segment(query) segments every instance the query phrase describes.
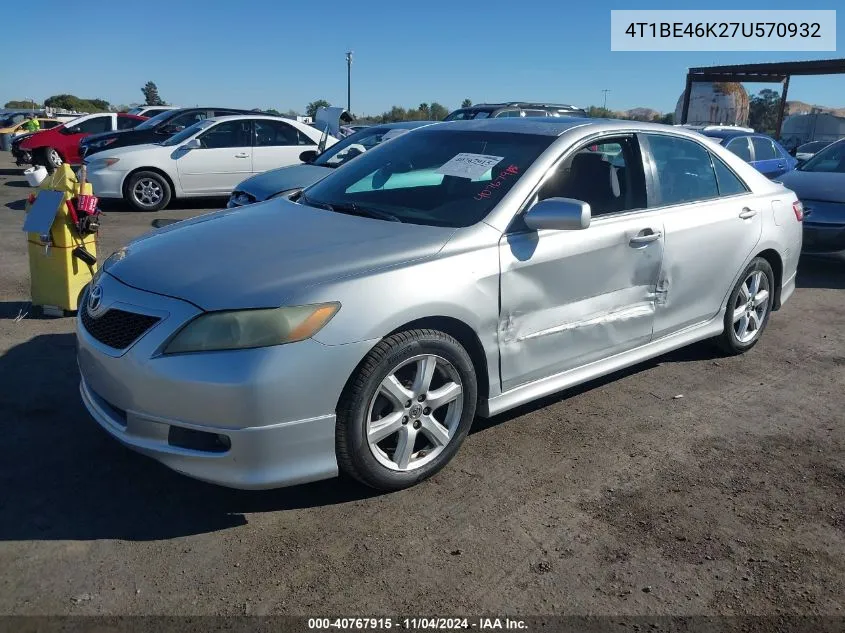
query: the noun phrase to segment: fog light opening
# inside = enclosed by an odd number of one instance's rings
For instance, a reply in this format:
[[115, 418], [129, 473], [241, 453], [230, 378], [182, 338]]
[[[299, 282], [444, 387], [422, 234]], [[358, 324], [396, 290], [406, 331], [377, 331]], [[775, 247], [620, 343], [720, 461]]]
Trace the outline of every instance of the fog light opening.
[[221, 434], [207, 432], [175, 426], [171, 426], [168, 435], [168, 444], [172, 446], [192, 450], [214, 453], [224, 453], [231, 449], [231, 441], [228, 436]]

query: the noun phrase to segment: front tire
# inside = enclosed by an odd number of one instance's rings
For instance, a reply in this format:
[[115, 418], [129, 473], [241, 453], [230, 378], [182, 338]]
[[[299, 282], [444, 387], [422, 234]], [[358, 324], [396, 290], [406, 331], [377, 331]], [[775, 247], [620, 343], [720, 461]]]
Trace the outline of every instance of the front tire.
[[33, 156], [33, 164], [37, 163], [37, 164], [42, 165], [47, 169], [49, 173], [52, 173], [62, 165], [64, 161], [56, 149], [51, 147], [44, 147], [37, 151]]
[[369, 486], [387, 491], [409, 487], [433, 475], [445, 466], [456, 453], [468, 432], [475, 414], [477, 399], [477, 379], [471, 359], [464, 348], [453, 337], [436, 330], [420, 329], [397, 333], [381, 340], [360, 364], [344, 390], [338, 406], [336, 428], [336, 454], [341, 471]]
[[724, 332], [717, 339], [718, 346], [727, 354], [737, 355], [748, 351], [758, 342], [769, 320], [774, 300], [774, 275], [770, 264], [765, 259], [758, 257], [753, 259], [740, 278], [729, 297], [724, 322]]
[[154, 212], [165, 208], [170, 202], [172, 195], [171, 187], [165, 178], [158, 173], [151, 171], [141, 171], [132, 175], [125, 187], [125, 199], [135, 210], [145, 212]]

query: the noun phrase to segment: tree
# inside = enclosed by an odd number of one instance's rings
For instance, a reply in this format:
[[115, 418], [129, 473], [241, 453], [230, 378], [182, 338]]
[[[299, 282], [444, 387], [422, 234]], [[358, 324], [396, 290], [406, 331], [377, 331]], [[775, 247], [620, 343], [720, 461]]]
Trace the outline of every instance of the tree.
[[43, 102], [46, 107], [82, 112], [93, 113], [97, 112], [110, 111], [110, 104], [106, 101], [102, 99], [82, 99], [74, 95], [66, 94], [61, 94], [49, 97]]
[[316, 115], [318, 109], [322, 107], [330, 107], [331, 105], [329, 102], [323, 99], [319, 99], [309, 103], [306, 107], [306, 115], [313, 119]]
[[448, 109], [444, 106], [437, 102], [433, 102], [430, 107], [430, 118], [433, 120], [443, 120], [449, 113]]
[[615, 118], [615, 113], [607, 108], [594, 106], [589, 106], [587, 109], [587, 113], [589, 117], [594, 118]]
[[467, 98], [463, 100], [461, 104], [461, 108], [468, 108], [472, 106], [472, 101], [468, 98]]
[[36, 109], [41, 107], [37, 103], [33, 101], [17, 100], [12, 100], [7, 102], [4, 107], [10, 109]]
[[149, 80], [141, 89], [145, 99], [145, 105], [154, 106], [166, 105], [159, 95], [158, 89], [155, 83]]
[[769, 89], [764, 89], [750, 98], [748, 124], [758, 132], [773, 134], [776, 132], [777, 117], [780, 103], [780, 96], [779, 92]]
[[281, 116], [281, 112], [275, 109], [271, 108], [263, 111], [265, 113], [270, 115]]

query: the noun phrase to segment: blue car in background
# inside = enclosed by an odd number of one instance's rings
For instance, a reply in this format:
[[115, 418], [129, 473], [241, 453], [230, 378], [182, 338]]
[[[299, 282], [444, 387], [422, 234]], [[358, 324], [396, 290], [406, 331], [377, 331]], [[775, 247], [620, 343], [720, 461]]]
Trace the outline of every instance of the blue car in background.
[[704, 128], [701, 133], [715, 140], [732, 152], [753, 166], [759, 171], [771, 179], [775, 178], [796, 168], [799, 162], [786, 151], [779, 143], [768, 136], [751, 132], [745, 129], [732, 129], [724, 128]]

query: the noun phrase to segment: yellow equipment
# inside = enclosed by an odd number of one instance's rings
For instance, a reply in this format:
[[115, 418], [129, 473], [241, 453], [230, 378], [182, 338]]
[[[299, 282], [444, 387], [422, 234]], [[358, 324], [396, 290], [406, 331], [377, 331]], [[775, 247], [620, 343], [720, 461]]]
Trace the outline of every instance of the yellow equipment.
[[[67, 202], [83, 194], [93, 195], [91, 183], [79, 181], [69, 165], [63, 163], [56, 171], [47, 177], [38, 187], [38, 191], [49, 190], [63, 192], [64, 196], [48, 234], [27, 233], [29, 264], [30, 268], [32, 305], [42, 307], [45, 313], [60, 313], [76, 311], [82, 290], [90, 281], [96, 271], [97, 263], [86, 264], [74, 251], [80, 247], [96, 258], [96, 234], [81, 235], [71, 216]], [[26, 209], [27, 213], [37, 198], [37, 192], [30, 196]]]

